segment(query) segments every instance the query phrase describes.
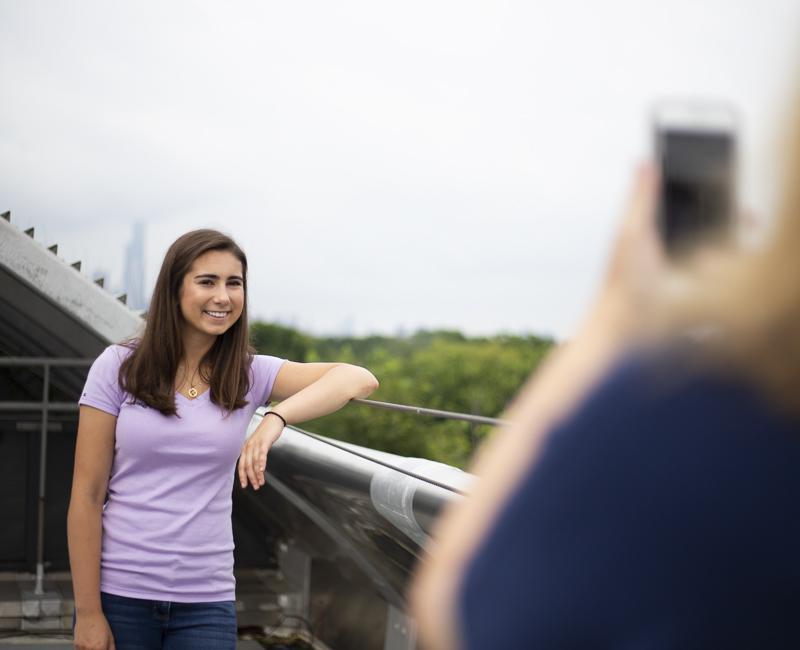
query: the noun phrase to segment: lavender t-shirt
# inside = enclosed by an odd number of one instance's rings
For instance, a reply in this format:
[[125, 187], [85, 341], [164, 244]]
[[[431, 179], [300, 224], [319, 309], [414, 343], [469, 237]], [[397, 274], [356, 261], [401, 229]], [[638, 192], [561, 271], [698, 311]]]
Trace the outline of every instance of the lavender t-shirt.
[[121, 390], [117, 380], [120, 363], [131, 351], [122, 345], [111, 345], [93, 363], [79, 402], [117, 416], [114, 455], [102, 520], [101, 591], [128, 597], [177, 602], [229, 601], [235, 599], [235, 582], [233, 574], [232, 495], [235, 466], [254, 410], [268, 401], [276, 376], [284, 360], [269, 356], [254, 356], [250, 388], [246, 396], [248, 405], [225, 416], [223, 410], [211, 401], [209, 390], [192, 400], [176, 392], [176, 405], [179, 416], [166, 416], [140, 402], [133, 403], [130, 394]]

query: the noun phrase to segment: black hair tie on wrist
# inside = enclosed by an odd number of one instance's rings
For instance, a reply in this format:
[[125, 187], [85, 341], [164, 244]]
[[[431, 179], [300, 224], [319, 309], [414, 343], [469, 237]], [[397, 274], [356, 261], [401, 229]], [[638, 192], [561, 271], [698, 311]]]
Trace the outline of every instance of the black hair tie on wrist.
[[266, 412], [265, 416], [268, 415], [273, 415], [279, 418], [283, 423], [284, 427], [288, 426], [288, 424], [285, 418], [277, 412], [271, 410]]

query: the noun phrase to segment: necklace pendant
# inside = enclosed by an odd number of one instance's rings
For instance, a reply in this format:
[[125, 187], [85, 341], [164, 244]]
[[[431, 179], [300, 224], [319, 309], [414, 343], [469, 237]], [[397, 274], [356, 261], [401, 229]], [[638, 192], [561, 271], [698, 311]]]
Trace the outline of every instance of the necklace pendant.
[[188, 392], [189, 397], [193, 399], [197, 397], [198, 396], [198, 392], [196, 388], [195, 387], [191, 387]]

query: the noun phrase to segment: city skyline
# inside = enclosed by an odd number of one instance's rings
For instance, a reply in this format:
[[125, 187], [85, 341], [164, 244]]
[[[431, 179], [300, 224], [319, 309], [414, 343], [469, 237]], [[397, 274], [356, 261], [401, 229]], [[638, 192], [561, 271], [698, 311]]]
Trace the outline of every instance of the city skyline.
[[152, 10], [87, 0], [79, 13], [58, 2], [6, 3], [0, 8], [0, 73], [7, 91], [0, 108], [0, 210], [11, 210], [18, 226], [36, 228], [37, 240], [58, 246], [67, 261], [84, 260], [85, 269], [105, 269], [112, 287], [123, 285], [126, 242], [135, 222], [144, 223], [142, 293], [146, 300], [166, 247], [184, 231], [211, 226], [232, 235], [249, 255], [252, 318], [287, 323], [312, 333], [413, 331], [421, 327], [459, 329], [466, 333], [527, 332], [565, 338], [573, 330], [597, 286], [637, 163], [651, 155], [650, 109], [659, 98], [704, 96], [733, 102], [740, 114], [741, 196], [745, 206], [768, 218], [774, 200], [775, 154], [797, 60], [800, 5], [792, 0], [693, 3], [619, 0], [597, 3], [410, 2], [401, 11], [360, 0], [300, 6], [242, 1], [229, 4], [175, 2]]

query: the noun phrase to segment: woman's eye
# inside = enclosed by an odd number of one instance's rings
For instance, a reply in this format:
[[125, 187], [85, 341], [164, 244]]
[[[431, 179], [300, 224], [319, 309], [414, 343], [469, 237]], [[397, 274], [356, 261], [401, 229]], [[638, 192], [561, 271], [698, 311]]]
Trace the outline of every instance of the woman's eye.
[[200, 281], [202, 285], [207, 285], [205, 286], [213, 285], [213, 281], [207, 279], [207, 280]]

